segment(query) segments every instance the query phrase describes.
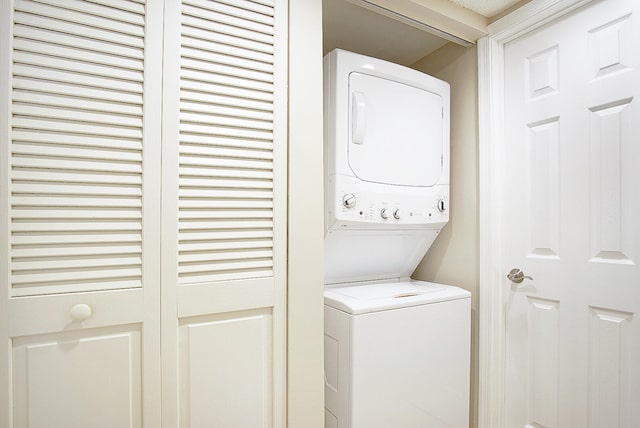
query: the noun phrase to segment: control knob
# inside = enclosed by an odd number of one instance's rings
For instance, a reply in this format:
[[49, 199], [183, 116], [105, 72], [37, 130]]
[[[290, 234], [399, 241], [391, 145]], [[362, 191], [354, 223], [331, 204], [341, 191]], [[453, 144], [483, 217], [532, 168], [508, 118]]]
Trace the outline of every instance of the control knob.
[[401, 211], [400, 209], [396, 209], [393, 214], [393, 217], [398, 220], [401, 218]]
[[437, 203], [437, 208], [439, 212], [443, 213], [446, 209], [446, 203], [444, 199], [439, 199]]
[[388, 219], [388, 214], [386, 208], [382, 208], [380, 211], [380, 215], [382, 219]]
[[354, 194], [350, 193], [349, 194], [345, 194], [343, 197], [343, 205], [347, 208], [351, 208], [355, 207], [356, 203], [356, 197]]

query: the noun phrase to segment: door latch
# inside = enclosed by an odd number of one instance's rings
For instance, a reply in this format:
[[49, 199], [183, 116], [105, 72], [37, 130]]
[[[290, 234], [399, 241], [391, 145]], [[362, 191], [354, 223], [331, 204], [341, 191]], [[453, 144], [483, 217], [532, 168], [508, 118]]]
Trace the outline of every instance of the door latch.
[[528, 279], [533, 280], [533, 278], [529, 276], [525, 276], [524, 272], [522, 271], [518, 268], [514, 268], [510, 270], [511, 271], [507, 274], [507, 278], [514, 283], [518, 284], [523, 283], [524, 279]]

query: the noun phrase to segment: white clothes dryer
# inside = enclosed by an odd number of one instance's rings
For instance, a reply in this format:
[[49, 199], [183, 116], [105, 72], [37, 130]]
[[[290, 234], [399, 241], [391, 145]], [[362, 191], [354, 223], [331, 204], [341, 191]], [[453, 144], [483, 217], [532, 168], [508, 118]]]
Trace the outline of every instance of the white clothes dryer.
[[325, 285], [410, 276], [449, 218], [449, 83], [405, 67], [341, 50], [334, 50], [324, 58], [325, 192]]

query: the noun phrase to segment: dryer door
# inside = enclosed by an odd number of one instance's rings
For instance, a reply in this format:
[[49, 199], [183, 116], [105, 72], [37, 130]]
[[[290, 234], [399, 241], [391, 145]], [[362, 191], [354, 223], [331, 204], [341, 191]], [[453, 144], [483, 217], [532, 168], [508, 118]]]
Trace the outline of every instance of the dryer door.
[[353, 72], [349, 76], [349, 130], [348, 159], [351, 170], [361, 180], [378, 183], [395, 185], [429, 187], [437, 183], [442, 175], [443, 131], [443, 102], [440, 96], [429, 91], [379, 77]]

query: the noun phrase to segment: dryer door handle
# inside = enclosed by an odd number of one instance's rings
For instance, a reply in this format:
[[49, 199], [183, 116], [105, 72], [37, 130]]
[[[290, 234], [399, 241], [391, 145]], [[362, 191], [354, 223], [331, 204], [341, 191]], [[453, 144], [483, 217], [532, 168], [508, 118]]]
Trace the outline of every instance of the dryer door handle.
[[366, 107], [364, 95], [362, 92], [353, 92], [352, 97], [352, 143], [360, 145], [364, 143], [366, 120]]

